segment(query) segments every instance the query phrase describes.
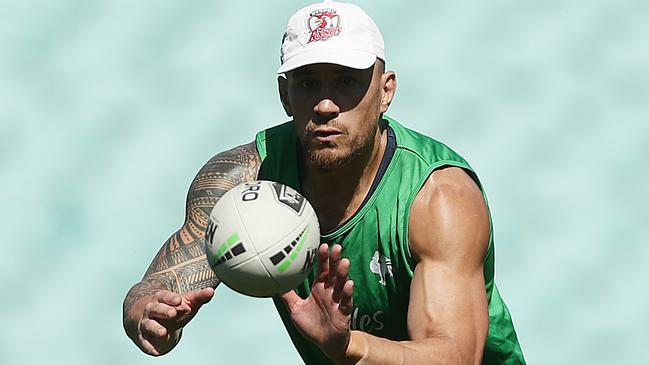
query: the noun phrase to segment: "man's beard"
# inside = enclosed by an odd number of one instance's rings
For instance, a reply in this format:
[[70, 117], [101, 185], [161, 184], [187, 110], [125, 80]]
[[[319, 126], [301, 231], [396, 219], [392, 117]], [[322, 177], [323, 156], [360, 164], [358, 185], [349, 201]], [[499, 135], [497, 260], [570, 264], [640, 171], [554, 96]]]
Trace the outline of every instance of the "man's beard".
[[362, 134], [352, 138], [342, 129], [343, 134], [342, 139], [338, 139], [332, 142], [326, 141], [321, 142], [315, 139], [309, 130], [305, 131], [304, 139], [301, 142], [303, 151], [305, 152], [306, 162], [312, 167], [322, 171], [330, 171], [342, 167], [351, 161], [363, 155], [370, 154], [373, 147], [373, 139], [379, 127], [377, 126], [366, 131]]
[[354, 141], [346, 141], [349, 143], [341, 146], [336, 143], [326, 142], [316, 142], [317, 146], [312, 145], [305, 148], [308, 162], [314, 168], [324, 171], [332, 170], [343, 166], [358, 157], [365, 154], [366, 150], [371, 150], [372, 146], [369, 142], [369, 135]]
[[307, 158], [310, 165], [320, 170], [330, 170], [335, 169], [344, 165], [351, 160], [355, 153], [345, 153], [339, 149], [332, 146], [331, 147], [317, 148], [318, 149], [311, 148], [307, 148], [306, 151]]

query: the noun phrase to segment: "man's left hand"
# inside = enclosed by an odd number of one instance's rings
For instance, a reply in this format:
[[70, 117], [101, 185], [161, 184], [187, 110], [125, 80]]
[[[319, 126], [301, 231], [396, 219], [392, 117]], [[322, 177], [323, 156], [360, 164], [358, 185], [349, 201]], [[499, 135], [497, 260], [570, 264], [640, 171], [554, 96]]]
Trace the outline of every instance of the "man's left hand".
[[353, 281], [348, 279], [350, 261], [341, 257], [342, 246], [334, 245], [330, 253], [326, 244], [319, 246], [316, 278], [310, 294], [306, 299], [302, 299], [293, 289], [280, 297], [287, 307], [293, 322], [299, 331], [308, 339], [315, 344], [328, 356], [334, 360], [343, 358], [350, 340], [350, 324], [352, 308]]

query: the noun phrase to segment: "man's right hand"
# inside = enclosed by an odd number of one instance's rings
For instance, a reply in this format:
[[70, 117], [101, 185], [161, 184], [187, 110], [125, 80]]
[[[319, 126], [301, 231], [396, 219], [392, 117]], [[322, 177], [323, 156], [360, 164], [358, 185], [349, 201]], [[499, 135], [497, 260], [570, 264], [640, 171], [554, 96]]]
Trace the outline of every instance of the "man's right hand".
[[181, 294], [166, 290], [162, 290], [153, 295], [141, 299], [147, 301], [144, 305], [144, 309], [137, 324], [137, 337], [132, 339], [145, 353], [155, 356], [160, 356], [170, 351], [179, 341], [182, 329], [196, 314], [202, 305], [210, 301], [214, 294], [214, 288], [210, 287]]

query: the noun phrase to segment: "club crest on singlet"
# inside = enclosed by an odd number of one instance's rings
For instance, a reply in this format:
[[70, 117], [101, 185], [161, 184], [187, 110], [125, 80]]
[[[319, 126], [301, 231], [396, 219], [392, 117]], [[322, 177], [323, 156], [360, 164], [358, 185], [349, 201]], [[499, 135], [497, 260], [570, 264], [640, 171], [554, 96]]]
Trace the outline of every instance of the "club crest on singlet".
[[307, 23], [308, 30], [311, 34], [308, 43], [316, 41], [325, 41], [334, 36], [338, 36], [342, 29], [340, 26], [340, 17], [336, 12], [336, 10], [327, 8], [325, 9], [319, 9], [310, 13]]
[[393, 277], [391, 260], [385, 256], [376, 251], [373, 256], [370, 262], [370, 269], [372, 273], [379, 275], [379, 283], [384, 286], [386, 285], [386, 277]]

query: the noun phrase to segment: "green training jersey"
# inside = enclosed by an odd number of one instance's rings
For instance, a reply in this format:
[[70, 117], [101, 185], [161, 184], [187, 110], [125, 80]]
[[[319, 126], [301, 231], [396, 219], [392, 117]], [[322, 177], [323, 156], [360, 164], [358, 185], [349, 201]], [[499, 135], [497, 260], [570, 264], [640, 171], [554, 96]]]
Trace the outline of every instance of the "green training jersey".
[[[321, 241], [331, 245], [340, 244], [343, 248], [342, 255], [351, 261], [349, 276], [355, 283], [351, 328], [396, 341], [408, 340], [407, 318], [410, 284], [414, 273], [415, 265], [408, 247], [408, 227], [410, 207], [416, 195], [432, 172], [444, 166], [456, 166], [464, 169], [482, 187], [475, 173], [464, 159], [442, 143], [404, 127], [385, 115], [384, 120], [396, 141], [390, 160], [383, 163], [384, 170], [359, 209], [351, 218], [333, 231], [322, 234]], [[489, 306], [489, 330], [484, 351], [483, 364], [525, 364], [509, 312], [494, 283], [494, 249], [492, 232], [484, 265], [485, 288]], [[256, 145], [262, 161], [259, 178], [280, 182], [302, 192], [298, 171], [298, 140], [292, 122], [288, 122], [260, 132], [256, 135]], [[275, 298], [275, 305], [290, 336], [299, 353], [306, 364], [333, 364], [316, 346], [301, 336], [292, 323], [284, 304]], [[308, 297], [314, 278], [315, 271], [295, 290], [303, 298]]]

